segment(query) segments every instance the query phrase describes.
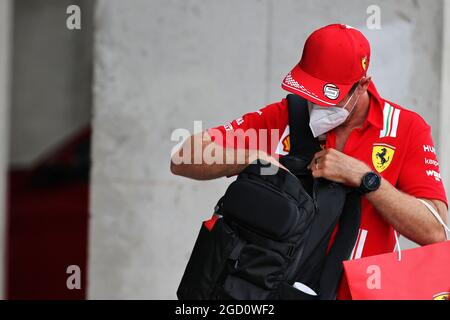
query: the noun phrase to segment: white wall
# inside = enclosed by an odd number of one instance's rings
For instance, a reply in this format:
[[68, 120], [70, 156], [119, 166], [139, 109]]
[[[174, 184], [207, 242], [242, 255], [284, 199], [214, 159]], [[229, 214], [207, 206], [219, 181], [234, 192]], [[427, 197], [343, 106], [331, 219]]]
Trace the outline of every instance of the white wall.
[[9, 0], [0, 0], [0, 299], [3, 299], [5, 295], [5, 284], [4, 277], [6, 269], [5, 267], [6, 239], [5, 235], [7, 218], [5, 201], [6, 189], [6, 171], [8, 159], [8, 135], [9, 100], [10, 78], [10, 52], [11, 12], [11, 4]]
[[387, 98], [420, 112], [432, 126], [435, 140], [439, 141], [440, 95], [442, 17], [442, 1], [378, 1], [382, 11], [382, 30], [372, 31], [366, 29], [366, 9], [373, 1], [349, 0], [331, 1], [265, 0], [231, 1], [172, 0], [144, 1], [99, 0], [96, 12], [94, 102], [93, 166], [91, 176], [91, 209], [89, 275], [89, 298], [173, 298], [202, 220], [208, 218], [216, 201], [230, 182], [229, 178], [201, 183], [172, 176], [169, 171], [170, 150], [176, 143], [169, 141], [172, 130], [180, 127], [192, 130], [193, 120], [204, 120], [204, 128], [220, 124], [280, 99], [287, 94], [280, 89], [280, 80], [299, 59], [306, 36], [319, 26], [336, 22], [346, 23], [360, 28], [372, 42], [373, 52], [371, 70], [380, 92]]
[[444, 3], [443, 18], [444, 16], [443, 39], [442, 64], [441, 95], [441, 101], [440, 108], [441, 106], [440, 127], [440, 142], [439, 149], [440, 153], [441, 175], [444, 180], [448, 198], [450, 198], [450, 152], [450, 141], [449, 137], [450, 119], [450, 1], [446, 0]]
[[[91, 108], [92, 30], [92, 0], [14, 0], [14, 46], [11, 108], [10, 163], [16, 167], [28, 167], [78, 130], [90, 123]], [[67, 7], [73, 3], [81, 6], [81, 30], [70, 30], [66, 28]]]

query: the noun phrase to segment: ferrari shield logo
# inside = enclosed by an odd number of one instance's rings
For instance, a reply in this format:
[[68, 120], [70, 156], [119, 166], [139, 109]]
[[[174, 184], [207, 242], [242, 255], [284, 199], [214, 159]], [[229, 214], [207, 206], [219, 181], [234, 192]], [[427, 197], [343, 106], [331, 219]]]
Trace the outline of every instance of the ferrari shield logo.
[[361, 63], [363, 70], [366, 70], [367, 68], [367, 57], [364, 57], [361, 62]]
[[376, 144], [373, 146], [372, 157], [372, 162], [375, 169], [380, 173], [387, 169], [390, 164], [391, 164], [395, 151], [395, 147], [385, 144]]
[[287, 153], [289, 153], [290, 149], [290, 137], [289, 135], [285, 137], [282, 142], [283, 146], [283, 151]]

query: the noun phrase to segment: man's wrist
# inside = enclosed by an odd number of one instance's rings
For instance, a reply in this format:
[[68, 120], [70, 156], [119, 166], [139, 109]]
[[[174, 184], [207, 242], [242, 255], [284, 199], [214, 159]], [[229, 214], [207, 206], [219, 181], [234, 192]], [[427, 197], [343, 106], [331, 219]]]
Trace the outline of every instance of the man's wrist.
[[358, 188], [357, 188], [360, 193], [364, 195], [368, 194], [369, 193], [374, 192], [380, 188], [382, 177], [376, 172], [372, 170], [371, 170], [366, 173], [362, 176], [361, 182]]
[[359, 170], [355, 172], [352, 183], [353, 187], [358, 187], [361, 185], [364, 175], [372, 171], [370, 167], [369, 167], [364, 164], [364, 166]]

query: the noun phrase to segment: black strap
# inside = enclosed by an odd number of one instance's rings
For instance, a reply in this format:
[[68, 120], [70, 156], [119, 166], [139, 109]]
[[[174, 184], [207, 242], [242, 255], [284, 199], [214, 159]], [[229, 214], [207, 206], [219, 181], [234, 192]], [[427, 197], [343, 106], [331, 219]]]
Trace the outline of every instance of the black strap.
[[[313, 222], [300, 265], [300, 273], [297, 279], [313, 288], [318, 290], [320, 299], [334, 299], [338, 285], [342, 275], [343, 267], [342, 262], [348, 258], [356, 240], [360, 223], [360, 197], [356, 192], [352, 192], [345, 186], [323, 179], [316, 180], [317, 187], [326, 192], [321, 192], [317, 195], [320, 208], [318, 213]], [[314, 154], [321, 149], [318, 140], [314, 138], [309, 126], [309, 112], [306, 100], [296, 95], [291, 94], [287, 96], [289, 112], [290, 140], [290, 155], [281, 159], [283, 164], [298, 176], [304, 176], [303, 181], [307, 181], [312, 178], [310, 171], [306, 169]], [[326, 254], [329, 240], [335, 226], [339, 220], [339, 229], [330, 251]], [[330, 198], [340, 203], [340, 208], [336, 207], [337, 204], [329, 203]], [[333, 197], [328, 194], [332, 190]]]
[[320, 300], [331, 300], [335, 299], [336, 292], [343, 272], [343, 261], [349, 259], [353, 247], [356, 242], [359, 230], [361, 217], [360, 206], [360, 196], [355, 190], [347, 195], [346, 201], [339, 222], [339, 229], [330, 251], [327, 256], [320, 279]]
[[285, 166], [293, 173], [298, 176], [309, 176], [310, 172], [306, 168], [312, 159], [315, 153], [321, 149], [318, 140], [314, 138], [309, 126], [309, 113], [307, 101], [299, 96], [290, 93], [287, 97], [288, 102], [289, 120], [290, 151], [288, 155], [281, 158], [280, 162]]
[[318, 209], [310, 227], [310, 233], [307, 239], [302, 257], [299, 266], [299, 271], [298, 280], [310, 287], [317, 292], [321, 292], [320, 283], [321, 274], [324, 272], [324, 267], [327, 257], [327, 250], [330, 239], [334, 229], [339, 220], [345, 204], [347, 192], [343, 186], [324, 179], [315, 179], [316, 200], [318, 204]]
[[309, 125], [309, 111], [307, 101], [298, 95], [290, 94], [287, 97], [289, 110], [290, 144], [290, 155], [302, 158], [308, 157], [311, 158], [313, 154], [321, 149], [318, 141], [313, 135]]

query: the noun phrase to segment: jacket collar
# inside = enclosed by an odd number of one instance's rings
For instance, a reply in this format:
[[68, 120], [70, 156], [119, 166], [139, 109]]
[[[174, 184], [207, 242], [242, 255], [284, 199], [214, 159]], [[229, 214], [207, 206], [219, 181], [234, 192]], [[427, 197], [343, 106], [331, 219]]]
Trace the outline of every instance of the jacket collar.
[[372, 125], [380, 129], [384, 128], [383, 127], [383, 112], [384, 100], [380, 96], [372, 80], [369, 85], [367, 90], [369, 94], [370, 98], [370, 102], [368, 115], [365, 121], [364, 126], [365, 128], [369, 123]]

